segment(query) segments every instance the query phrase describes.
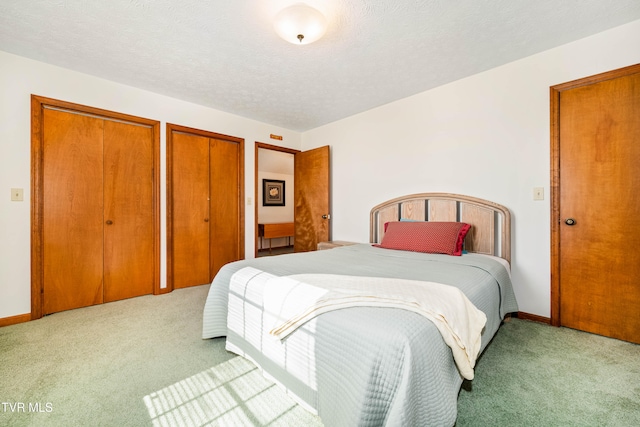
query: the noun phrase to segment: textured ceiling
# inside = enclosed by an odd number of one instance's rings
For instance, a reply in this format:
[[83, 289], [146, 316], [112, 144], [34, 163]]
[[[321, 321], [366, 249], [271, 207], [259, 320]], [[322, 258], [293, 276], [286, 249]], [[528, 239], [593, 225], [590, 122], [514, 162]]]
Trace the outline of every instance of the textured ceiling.
[[271, 20], [276, 13], [297, 0], [0, 0], [0, 50], [75, 70], [293, 130], [304, 131], [590, 35], [640, 18], [640, 0], [309, 0], [305, 2], [324, 12], [329, 21], [328, 31], [322, 39], [310, 45], [298, 46], [283, 41], [273, 32]]

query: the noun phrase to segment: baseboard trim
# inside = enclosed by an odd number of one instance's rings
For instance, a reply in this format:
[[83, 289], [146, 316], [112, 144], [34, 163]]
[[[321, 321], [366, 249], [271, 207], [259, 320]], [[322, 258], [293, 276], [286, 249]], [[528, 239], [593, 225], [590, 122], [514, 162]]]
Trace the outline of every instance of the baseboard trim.
[[550, 318], [545, 317], [528, 313], [524, 312], [517, 312], [516, 316], [518, 319], [529, 320], [550, 325], [551, 323]]
[[27, 322], [31, 320], [31, 313], [25, 313], [27, 314], [23, 314], [4, 318], [0, 318], [0, 327], [7, 326], [15, 324]]

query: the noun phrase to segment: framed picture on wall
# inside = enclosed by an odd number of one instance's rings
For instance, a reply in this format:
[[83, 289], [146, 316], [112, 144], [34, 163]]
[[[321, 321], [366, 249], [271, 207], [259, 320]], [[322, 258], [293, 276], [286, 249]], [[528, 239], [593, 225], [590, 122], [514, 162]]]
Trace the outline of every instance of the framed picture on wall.
[[281, 180], [263, 179], [263, 206], [285, 206], [285, 181]]

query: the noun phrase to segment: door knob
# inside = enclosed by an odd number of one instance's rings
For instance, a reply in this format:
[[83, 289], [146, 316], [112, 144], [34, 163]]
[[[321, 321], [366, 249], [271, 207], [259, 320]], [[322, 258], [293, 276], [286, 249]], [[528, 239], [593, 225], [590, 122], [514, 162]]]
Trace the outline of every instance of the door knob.
[[330, 219], [330, 214], [326, 214], [322, 215], [322, 218], [325, 219]]
[[576, 221], [572, 218], [568, 218], [565, 220], [565, 224], [571, 226], [575, 225]]
[[107, 219], [106, 224], [109, 225], [113, 224], [113, 221], [112, 220], [108, 220]]

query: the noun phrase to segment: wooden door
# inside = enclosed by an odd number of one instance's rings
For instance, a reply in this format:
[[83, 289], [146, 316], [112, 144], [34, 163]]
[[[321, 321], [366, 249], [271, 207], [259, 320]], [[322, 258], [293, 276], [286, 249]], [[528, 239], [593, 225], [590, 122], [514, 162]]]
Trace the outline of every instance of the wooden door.
[[153, 158], [153, 131], [151, 127], [106, 120], [104, 124], [104, 288], [104, 303], [154, 293], [154, 259]]
[[633, 243], [640, 240], [640, 228], [634, 224], [640, 213], [640, 65], [557, 87], [557, 116], [559, 125], [556, 129], [558, 144], [554, 151], [558, 158], [557, 171], [558, 188], [554, 200], [554, 218], [556, 230], [552, 238], [556, 245], [552, 254], [558, 258], [552, 273], [552, 305], [552, 323], [640, 344], [640, 253], [633, 248]]
[[31, 95], [31, 320], [39, 319], [46, 314], [149, 293], [160, 293], [159, 280], [159, 122], [152, 120], [38, 96]]
[[209, 139], [206, 137], [178, 132], [173, 132], [171, 152], [172, 162], [172, 188], [171, 192], [172, 204], [171, 226], [172, 230], [172, 272], [174, 289], [210, 283], [209, 228], [210, 221], [209, 204]]
[[43, 211], [42, 268], [44, 301], [41, 310], [46, 314], [102, 303], [103, 297], [103, 119], [49, 109], [44, 109], [43, 114]]
[[200, 285], [210, 283], [221, 266], [229, 262], [242, 259], [244, 251], [243, 168], [243, 140], [206, 131], [171, 124], [167, 124], [167, 168], [168, 172], [167, 189], [168, 210], [167, 227], [168, 268], [167, 277], [169, 289]]
[[43, 232], [43, 272], [44, 314], [92, 305], [152, 293], [154, 289], [155, 252], [154, 247], [153, 172], [153, 141], [152, 128], [64, 111], [45, 109], [44, 114], [43, 197], [44, 201]]
[[312, 150], [296, 153], [294, 160], [294, 182], [295, 186], [294, 195], [294, 213], [295, 231], [294, 252], [300, 252], [313, 251], [317, 249], [317, 243], [330, 240], [330, 146], [324, 146]]
[[241, 230], [240, 217], [240, 205], [242, 201], [240, 194], [240, 146], [236, 142], [212, 138], [209, 141], [210, 153], [209, 151], [210, 177], [209, 185], [210, 191], [210, 233], [209, 237], [210, 257], [210, 274], [208, 282], [212, 281], [214, 276], [223, 265], [242, 258], [240, 251]]

